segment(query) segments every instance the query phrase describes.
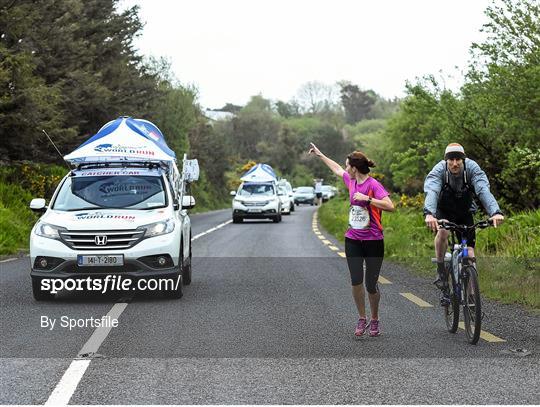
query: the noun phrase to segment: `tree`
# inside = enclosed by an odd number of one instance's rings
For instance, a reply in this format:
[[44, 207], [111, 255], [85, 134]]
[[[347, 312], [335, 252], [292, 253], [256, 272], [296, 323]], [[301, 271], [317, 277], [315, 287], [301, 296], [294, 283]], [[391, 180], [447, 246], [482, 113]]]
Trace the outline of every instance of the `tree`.
[[340, 83], [341, 91], [341, 102], [345, 110], [345, 118], [347, 123], [352, 124], [368, 118], [370, 112], [377, 101], [379, 99], [377, 95], [374, 91], [370, 90], [363, 91], [356, 85], [345, 82]]
[[311, 81], [302, 85], [299, 89], [297, 93], [298, 102], [301, 107], [303, 112], [308, 113], [313, 115], [321, 113], [325, 111], [331, 110], [336, 108], [338, 104], [338, 92], [336, 86], [332, 85], [328, 85], [318, 81]]
[[294, 100], [290, 102], [284, 102], [280, 100], [275, 103], [275, 107], [277, 112], [280, 116], [284, 118], [297, 117], [301, 115], [301, 109], [298, 103]]

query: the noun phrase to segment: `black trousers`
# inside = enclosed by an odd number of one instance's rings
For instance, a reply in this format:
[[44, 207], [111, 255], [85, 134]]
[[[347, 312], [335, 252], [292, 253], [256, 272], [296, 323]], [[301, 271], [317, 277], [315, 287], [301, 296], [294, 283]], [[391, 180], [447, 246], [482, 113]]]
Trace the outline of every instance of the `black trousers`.
[[384, 256], [384, 240], [356, 240], [345, 238], [345, 249], [346, 257], [351, 278], [351, 284], [354, 286], [362, 284], [364, 280], [364, 262], [366, 267], [365, 276], [365, 282], [366, 290], [371, 294], [375, 294], [378, 290], [377, 283]]

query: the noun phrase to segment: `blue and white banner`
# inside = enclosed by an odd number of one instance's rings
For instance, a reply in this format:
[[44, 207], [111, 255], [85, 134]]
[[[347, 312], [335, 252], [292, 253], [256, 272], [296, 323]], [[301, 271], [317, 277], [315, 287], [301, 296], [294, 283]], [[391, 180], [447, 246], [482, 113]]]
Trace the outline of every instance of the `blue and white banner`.
[[121, 117], [106, 124], [93, 136], [71, 153], [63, 157], [67, 161], [73, 163], [119, 160], [134, 161], [176, 161], [176, 155], [167, 145], [161, 131], [153, 124], [146, 120]]
[[247, 182], [261, 182], [278, 181], [275, 173], [271, 166], [266, 164], [257, 164], [244, 174], [241, 178], [242, 181]]

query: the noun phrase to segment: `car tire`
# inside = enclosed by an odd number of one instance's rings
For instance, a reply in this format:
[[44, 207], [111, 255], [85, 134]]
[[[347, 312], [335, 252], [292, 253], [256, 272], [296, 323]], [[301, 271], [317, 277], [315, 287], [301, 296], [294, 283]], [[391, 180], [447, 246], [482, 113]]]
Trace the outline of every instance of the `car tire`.
[[192, 252], [191, 235], [190, 237], [189, 250], [189, 254], [187, 262], [183, 264], [182, 275], [182, 281], [183, 285], [190, 285], [192, 280]]
[[275, 223], [279, 223], [280, 221], [280, 215], [275, 215], [272, 219], [273, 222]]
[[55, 296], [55, 294], [51, 293], [50, 292], [41, 290], [41, 283], [42, 279], [40, 278], [32, 278], [32, 288], [33, 296], [36, 301], [49, 301], [54, 300]]
[[[183, 294], [183, 286], [184, 282], [183, 281], [182, 275], [180, 272], [174, 279], [176, 285], [176, 289], [167, 290], [166, 293], [166, 297], [174, 299], [178, 299], [182, 298]], [[181, 280], [177, 283], [177, 279], [179, 278]]]
[[293, 203], [291, 203], [290, 210], [290, 212], [294, 212], [295, 210], [295, 204]]

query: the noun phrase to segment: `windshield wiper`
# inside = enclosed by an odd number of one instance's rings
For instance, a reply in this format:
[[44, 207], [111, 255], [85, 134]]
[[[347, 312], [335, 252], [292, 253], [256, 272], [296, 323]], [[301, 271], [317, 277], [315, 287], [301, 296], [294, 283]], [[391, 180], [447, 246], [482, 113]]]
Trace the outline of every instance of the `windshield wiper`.
[[87, 210], [104, 209], [108, 209], [110, 208], [100, 207], [85, 207], [83, 208], [68, 209], [65, 211], [76, 211]]

